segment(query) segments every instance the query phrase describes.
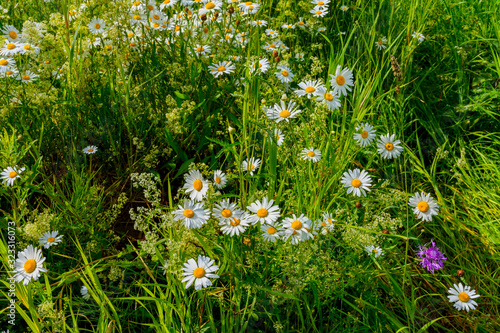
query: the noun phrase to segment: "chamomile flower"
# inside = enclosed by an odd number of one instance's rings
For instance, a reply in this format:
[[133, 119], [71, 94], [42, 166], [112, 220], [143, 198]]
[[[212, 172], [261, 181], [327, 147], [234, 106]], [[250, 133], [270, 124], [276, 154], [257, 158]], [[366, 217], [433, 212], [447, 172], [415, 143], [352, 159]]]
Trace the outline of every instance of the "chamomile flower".
[[221, 225], [221, 231], [226, 235], [232, 236], [236, 235], [237, 237], [241, 232], [241, 234], [245, 232], [246, 228], [250, 227], [249, 226], [248, 217], [248, 213], [240, 211], [237, 213], [233, 214], [233, 216], [226, 221], [218, 223]]
[[0, 49], [0, 55], [5, 56], [13, 56], [17, 54], [20, 50], [18, 47], [17, 43], [13, 42], [5, 41], [5, 42], [4, 46]]
[[266, 29], [265, 32], [267, 36], [274, 38], [278, 38], [279, 34], [279, 32], [275, 30], [271, 29]]
[[364, 147], [370, 145], [373, 140], [374, 140], [376, 136], [376, 132], [370, 124], [366, 123], [363, 124], [363, 123], [356, 127], [356, 128], [357, 133], [354, 134], [354, 139], [359, 143], [361, 147]]
[[303, 29], [307, 28], [306, 27], [306, 22], [302, 19], [304, 18], [300, 17], [298, 23], [297, 21], [296, 25]]
[[183, 187], [190, 196], [190, 200], [201, 201], [206, 196], [208, 189], [208, 182], [204, 179], [202, 173], [197, 170], [191, 170], [186, 177], [186, 182]]
[[85, 147], [82, 151], [85, 153], [90, 155], [91, 154], [95, 154], [93, 153], [97, 152], [98, 148], [99, 147], [95, 146], [92, 145], [90, 146]]
[[89, 28], [93, 34], [97, 34], [104, 33], [106, 26], [104, 20], [103, 20], [99, 18], [93, 18], [88, 25]]
[[140, 12], [144, 11], [145, 7], [145, 0], [135, 0], [132, 5], [131, 7], [131, 11], [140, 11]]
[[193, 53], [197, 56], [203, 56], [211, 53], [211, 49], [210, 46], [200, 45], [195, 45], [197, 46], [193, 49]]
[[291, 71], [289, 67], [283, 66], [278, 66], [277, 68], [279, 71], [275, 73], [276, 77], [283, 83], [289, 83], [293, 81], [294, 74]]
[[15, 68], [16, 62], [15, 60], [9, 57], [0, 57], [0, 73], [4, 73], [7, 72], [7, 71]]
[[461, 282], [459, 285], [454, 284], [454, 288], [450, 288], [448, 291], [451, 295], [447, 296], [449, 298], [449, 302], [454, 303], [454, 307], [459, 310], [466, 310], [467, 312], [470, 310], [474, 310], [478, 304], [472, 299], [480, 297], [480, 295], [477, 295], [475, 290], [471, 290], [471, 286], [463, 286]]
[[273, 108], [268, 108], [266, 114], [271, 120], [275, 120], [277, 124], [278, 123], [284, 120], [288, 122], [291, 119], [296, 118], [301, 111], [295, 106], [295, 102], [291, 101], [286, 106], [284, 101], [280, 101], [280, 105], [275, 104]]
[[6, 186], [13, 186], [15, 179], [20, 178], [20, 173], [24, 171], [26, 167], [21, 168], [17, 168], [17, 166], [13, 166], [15, 167], [6, 167], [0, 175], [2, 179], [2, 183], [6, 184]]
[[5, 38], [10, 42], [17, 42], [20, 40], [21, 36], [18, 29], [11, 25], [5, 25], [1, 31], [4, 35]]
[[268, 23], [267, 21], [263, 20], [256, 20], [258, 21], [253, 21], [252, 24], [253, 26], [266, 27]]
[[218, 219], [221, 223], [229, 222], [230, 219], [234, 216], [241, 216], [243, 212], [243, 211], [237, 208], [237, 204], [235, 203], [230, 203], [228, 198], [227, 200], [227, 198], [220, 202], [221, 203], [216, 203], [214, 208], [213, 211], [213, 216]]
[[297, 96], [301, 97], [305, 95], [306, 96], [310, 99], [312, 97], [316, 96], [320, 96], [320, 93], [317, 91], [325, 86], [318, 81], [309, 81], [305, 80], [307, 81], [301, 82], [297, 85], [302, 89], [298, 89], [294, 91]]
[[248, 211], [254, 213], [248, 217], [248, 221], [254, 225], [260, 222], [263, 224], [273, 225], [277, 220], [280, 216], [280, 210], [279, 206], [275, 205], [273, 199], [269, 200], [266, 196], [262, 200], [262, 202], [258, 200], [253, 203], [249, 206], [247, 206]]
[[222, 2], [217, 0], [209, 0], [211, 1], [205, 0], [204, 3], [203, 7], [200, 9], [199, 10], [198, 14], [200, 15], [213, 13], [220, 10], [222, 6]]
[[227, 178], [225, 173], [224, 173], [220, 170], [216, 170], [214, 173], [214, 185], [219, 189], [221, 189], [225, 187], [227, 183]]
[[375, 42], [375, 45], [378, 50], [382, 50], [386, 48], [387, 39], [385, 36], [379, 39], [379, 40]]
[[341, 103], [339, 97], [338, 92], [334, 91], [329, 91], [324, 87], [320, 87], [318, 90], [318, 97], [315, 99], [319, 102], [325, 102], [327, 105], [329, 110], [336, 110], [340, 108], [341, 107]]
[[283, 231], [279, 229], [281, 228], [275, 224], [263, 224], [261, 225], [262, 237], [267, 241], [273, 242], [275, 241], [283, 236]]
[[324, 212], [322, 216], [323, 218], [320, 223], [320, 225], [324, 228], [328, 229], [328, 231], [333, 231], [335, 226], [333, 222], [337, 221], [334, 219], [333, 218], [333, 214], [326, 212]]
[[281, 146], [282, 145], [284, 140], [284, 136], [280, 129], [276, 128], [274, 131], [274, 138], [276, 142], [277, 146]]
[[425, 195], [422, 191], [421, 193], [417, 193], [409, 199], [409, 204], [413, 209], [413, 213], [420, 219], [424, 221], [432, 221], [432, 215], [438, 215], [439, 208], [435, 200], [429, 194]]
[[328, 15], [328, 10], [323, 7], [319, 6], [317, 6], [311, 10], [310, 11], [311, 14], [313, 14], [313, 17], [324, 17], [327, 13]]
[[90, 294], [88, 292], [88, 288], [86, 286], [82, 286], [81, 290], [80, 291], [83, 299], [88, 300], [90, 299]]
[[199, 254], [197, 263], [194, 259], [189, 259], [187, 263], [184, 264], [183, 272], [184, 278], [181, 282], [187, 282], [186, 289], [187, 289], [194, 283], [195, 290], [208, 287], [212, 285], [212, 282], [208, 278], [219, 278], [219, 276], [212, 273], [219, 269], [218, 266], [214, 265], [214, 260], [212, 260], [208, 257], [200, 255]]
[[280, 27], [283, 29], [295, 29], [295, 25], [293, 24], [284, 24]]
[[347, 91], [352, 91], [351, 87], [354, 85], [353, 81], [353, 77], [352, 70], [351, 72], [347, 66], [342, 71], [340, 65], [337, 65], [336, 71], [334, 75], [330, 74], [331, 80], [330, 82], [333, 89], [341, 95], [347, 96]]
[[260, 159], [256, 159], [252, 157], [248, 160], [243, 161], [242, 164], [242, 170], [250, 172], [250, 175], [253, 175], [255, 171], [259, 168], [261, 161]]
[[32, 277], [34, 281], [38, 280], [42, 272], [48, 272], [42, 265], [45, 259], [42, 255], [41, 249], [35, 248], [30, 244], [25, 250], [19, 253], [15, 263], [15, 267], [14, 271], [16, 272], [14, 277], [16, 282], [23, 282], [23, 286], [24, 285], [30, 284]]
[[291, 236], [292, 240], [292, 244], [298, 244], [299, 241], [305, 241], [314, 237], [311, 233], [311, 221], [302, 213], [298, 218], [294, 213], [291, 217], [285, 218], [283, 221], [284, 234], [283, 239], [286, 242]]
[[178, 0], [163, 0], [160, 5], [160, 9], [162, 10], [166, 8], [173, 7], [177, 4]]
[[347, 6], [343, 5], [339, 8], [344, 12], [345, 12], [350, 8]]
[[49, 232], [44, 233], [40, 239], [39, 240], [40, 245], [47, 249], [52, 246], [57, 244], [62, 241], [63, 235], [58, 236], [58, 231], [51, 231], [53, 232], [47, 231]]
[[422, 34], [418, 32], [413, 32], [412, 37], [416, 39], [420, 42], [422, 42], [425, 38], [426, 37]]
[[312, 147], [308, 148], [304, 148], [301, 152], [302, 159], [305, 160], [311, 161], [314, 163], [318, 162], [321, 158], [321, 151]]
[[341, 181], [344, 185], [344, 187], [348, 187], [347, 194], [351, 193], [356, 196], [361, 196], [361, 194], [366, 197], [366, 191], [370, 191], [369, 187], [373, 184], [370, 183], [372, 182], [371, 177], [365, 170], [360, 171], [359, 169], [354, 169], [344, 173]]
[[396, 139], [394, 134], [390, 135], [388, 134], [380, 137], [377, 143], [378, 149], [378, 153], [381, 154], [382, 158], [387, 159], [396, 158], [400, 155], [403, 150], [403, 147], [399, 145], [402, 141]]
[[256, 64], [250, 66], [250, 73], [254, 73], [261, 74], [268, 72], [267, 71], [270, 67], [269, 60], [266, 58], [262, 58], [264, 59], [260, 59]]
[[314, 7], [316, 7], [320, 6], [318, 7], [328, 6], [328, 5], [330, 2], [330, 0], [312, 0], [311, 3], [312, 4], [316, 6]]
[[370, 255], [374, 254], [375, 258], [377, 258], [383, 255], [383, 251], [380, 247], [371, 245], [365, 247], [365, 251]]
[[204, 208], [203, 203], [196, 203], [193, 201], [185, 198], [184, 202], [184, 206], [178, 205], [179, 209], [174, 211], [173, 212], [175, 220], [180, 221], [184, 220], [184, 224], [186, 228], [190, 229], [201, 228], [203, 224], [206, 224], [210, 214], [209, 210]]
[[217, 63], [218, 64], [208, 66], [208, 68], [211, 74], [216, 78], [224, 74], [228, 74], [233, 73], [235, 68], [230, 61], [224, 61]]
[[21, 74], [21, 73], [15, 78], [19, 80], [23, 83], [31, 83], [37, 80], [39, 76], [29, 70], [27, 70]]

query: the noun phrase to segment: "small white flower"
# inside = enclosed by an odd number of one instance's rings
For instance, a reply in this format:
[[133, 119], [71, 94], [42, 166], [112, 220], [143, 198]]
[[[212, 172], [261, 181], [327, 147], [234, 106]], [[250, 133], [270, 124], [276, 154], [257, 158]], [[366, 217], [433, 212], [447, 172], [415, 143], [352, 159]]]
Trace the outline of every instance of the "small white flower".
[[87, 147], [83, 149], [83, 152], [87, 154], [94, 154], [96, 151], [97, 153], [98, 147], [94, 146], [87, 146]]
[[293, 81], [294, 74], [291, 72], [290, 68], [289, 68], [285, 66], [278, 66], [277, 68], [279, 71], [275, 73], [276, 77], [283, 83], [289, 83]]
[[340, 65], [337, 65], [336, 71], [334, 75], [330, 74], [331, 79], [330, 83], [335, 92], [338, 92], [339, 95], [347, 96], [347, 91], [352, 91], [351, 87], [354, 85], [352, 71], [346, 66], [342, 71]]
[[281, 146], [283, 144], [284, 140], [284, 136], [281, 130], [280, 130], [276, 128], [274, 131], [274, 138], [276, 142], [277, 146]]
[[216, 170], [214, 173], [214, 185], [219, 189], [221, 189], [225, 187], [227, 183], [227, 178], [225, 173], [224, 173], [220, 170]]
[[432, 221], [432, 215], [436, 215], [437, 217], [439, 208], [435, 200], [429, 194], [425, 195], [422, 191], [421, 193], [415, 193], [415, 195], [411, 197], [408, 204], [413, 208], [413, 213], [420, 219], [424, 221]]
[[205, 256], [199, 255], [197, 263], [194, 259], [189, 259], [187, 263], [184, 264], [183, 272], [184, 278], [181, 282], [187, 282], [186, 289], [187, 289], [194, 283], [195, 290], [200, 290], [201, 288], [205, 288], [212, 285], [212, 282], [207, 278], [219, 278], [219, 276], [212, 273], [219, 269], [218, 266], [214, 265], [215, 261]]
[[90, 294], [88, 292], [88, 288], [86, 286], [82, 286], [81, 291], [82, 298], [86, 299], [84, 300], [89, 300], [90, 298]]
[[273, 223], [274, 224], [263, 224], [261, 225], [262, 237], [267, 241], [273, 242], [279, 239], [283, 236], [283, 231], [281, 230], [279, 226]]
[[389, 133], [380, 137], [377, 143], [378, 149], [379, 154], [381, 154], [382, 158], [387, 159], [396, 158], [400, 155], [403, 150], [403, 147], [399, 145], [401, 142], [400, 140], [396, 140], [395, 134], [389, 135]]
[[461, 282], [459, 285], [454, 284], [454, 288], [450, 288], [448, 291], [451, 295], [447, 296], [451, 303], [455, 302], [454, 307], [460, 310], [466, 310], [467, 312], [470, 310], [474, 310], [478, 304], [472, 299], [480, 297], [480, 295], [477, 295], [475, 290], [469, 290], [472, 288], [469, 286], [463, 286]]
[[0, 175], [2, 179], [2, 183], [6, 184], [6, 186], [13, 186], [15, 179], [20, 178], [20, 173], [24, 171], [26, 167], [21, 168], [17, 168], [17, 166], [13, 166], [15, 167], [8, 167], [2, 171]]
[[275, 223], [280, 216], [280, 209], [278, 205], [274, 205], [274, 200], [270, 200], [266, 197], [262, 198], [262, 202], [258, 200], [246, 208], [250, 211], [255, 214], [249, 216], [248, 221], [253, 224], [260, 222], [263, 224], [265, 223], [271, 225]]
[[386, 48], [387, 39], [385, 36], [379, 39], [379, 40], [375, 42], [375, 46], [376, 46], [378, 50], [382, 50]]
[[23, 282], [23, 286], [24, 285], [30, 284], [32, 277], [34, 281], [38, 280], [42, 272], [48, 272], [42, 265], [46, 258], [43, 257], [41, 249], [35, 248], [30, 244], [25, 250], [19, 253], [15, 263], [15, 267], [14, 271], [16, 272], [14, 277], [16, 282]]
[[370, 145], [373, 140], [374, 140], [376, 136], [376, 132], [370, 124], [366, 123], [361, 123], [356, 129], [357, 131], [361, 131], [361, 133], [355, 133], [354, 135], [354, 139], [359, 143], [361, 147], [364, 147]]
[[208, 67], [208, 68], [211, 74], [216, 78], [223, 75], [224, 74], [228, 74], [233, 73], [235, 68], [230, 61], [223, 61], [209, 66]]
[[183, 187], [190, 196], [190, 200], [201, 201], [206, 196], [208, 189], [208, 182], [204, 179], [202, 173], [197, 170], [191, 170], [186, 177], [186, 182]]
[[420, 43], [421, 42], [425, 39], [425, 36], [422, 34], [418, 32], [413, 32], [412, 37], [417, 39]]
[[242, 164], [242, 170], [245, 171], [249, 171], [251, 176], [253, 176], [254, 172], [255, 171], [259, 168], [261, 161], [260, 159], [256, 159], [252, 157], [248, 160], [243, 161]]
[[302, 159], [305, 160], [311, 161], [314, 163], [318, 162], [321, 158], [321, 152], [319, 149], [315, 149], [312, 147], [308, 148], [304, 148], [301, 152]]
[[99, 18], [93, 18], [90, 22], [88, 26], [92, 33], [95, 34], [104, 33], [105, 31], [106, 26], [104, 20], [103, 20]]
[[204, 209], [203, 203], [196, 203], [193, 201], [185, 199], [184, 203], [184, 207], [180, 205], [178, 210], [173, 211], [174, 219], [179, 221], [184, 219], [185, 227], [189, 229], [201, 228], [203, 224], [206, 224], [209, 217], [210, 213], [208, 209]]
[[355, 196], [362, 196], [360, 195], [366, 196], [366, 191], [370, 191], [369, 187], [370, 187], [372, 181], [370, 175], [364, 170], [360, 171], [359, 169], [354, 169], [344, 173], [341, 181], [344, 185], [344, 187], [348, 187], [347, 194], [351, 193]]
[[44, 233], [40, 239], [39, 240], [40, 245], [47, 249], [52, 246], [56, 245], [60, 242], [62, 241], [63, 235], [58, 236], [58, 231], [51, 231], [53, 232], [47, 231], [49, 232]]
[[370, 245], [366, 247], [365, 246], [365, 251], [368, 252], [369, 255], [374, 254], [375, 256], [375, 258], [377, 258], [383, 255], [383, 252], [381, 248], [377, 246], [378, 247], [372, 246], [374, 245]]

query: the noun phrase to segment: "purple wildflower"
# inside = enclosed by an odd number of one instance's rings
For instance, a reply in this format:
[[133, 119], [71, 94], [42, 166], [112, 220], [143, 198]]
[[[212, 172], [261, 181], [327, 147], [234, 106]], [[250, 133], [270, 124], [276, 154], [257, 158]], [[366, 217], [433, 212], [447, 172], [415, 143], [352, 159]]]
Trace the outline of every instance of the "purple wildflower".
[[419, 249], [416, 253], [419, 257], [421, 259], [420, 264], [430, 272], [434, 273], [435, 270], [439, 270], [443, 268], [443, 261], [448, 260], [444, 256], [436, 246], [431, 238], [431, 246], [427, 248], [426, 247], [428, 243], [423, 246], [419, 244]]

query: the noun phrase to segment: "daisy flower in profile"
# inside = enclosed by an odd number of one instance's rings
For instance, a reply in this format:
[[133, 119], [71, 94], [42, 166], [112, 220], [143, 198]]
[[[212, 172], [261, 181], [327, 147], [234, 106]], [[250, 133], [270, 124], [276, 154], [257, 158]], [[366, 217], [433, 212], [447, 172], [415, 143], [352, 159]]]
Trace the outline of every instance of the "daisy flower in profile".
[[249, 206], [246, 206], [248, 210], [254, 214], [248, 217], [248, 221], [254, 225], [258, 223], [273, 225], [277, 220], [280, 216], [280, 209], [278, 205], [274, 205], [274, 200], [270, 200], [266, 197], [262, 198], [262, 202], [258, 200], [253, 203]]
[[251, 66], [250, 68], [250, 72], [253, 74], [254, 73], [263, 74], [261, 73], [266, 73], [267, 71], [270, 67], [269, 60], [266, 58], [262, 58], [264, 59], [260, 59], [256, 64]]
[[2, 179], [2, 183], [6, 184], [6, 186], [13, 186], [15, 179], [20, 178], [19, 174], [25, 170], [25, 167], [21, 168], [18, 169], [17, 166], [13, 166], [15, 167], [8, 167], [4, 169], [0, 175]]
[[328, 91], [325, 87], [321, 87], [318, 91], [318, 97], [315, 99], [319, 102], [325, 102], [330, 110], [336, 110], [340, 108], [341, 106], [338, 93], [334, 91]]
[[275, 73], [276, 77], [283, 83], [289, 83], [293, 81], [294, 74], [289, 70], [291, 69], [285, 66], [278, 66], [277, 68], [279, 71]]
[[477, 295], [475, 290], [471, 290], [471, 286], [463, 286], [460, 282], [459, 285], [454, 284], [454, 288], [450, 288], [448, 291], [451, 295], [447, 296], [451, 303], [455, 302], [454, 307], [460, 310], [466, 310], [467, 312], [470, 310], [474, 310], [478, 304], [472, 299], [480, 297], [480, 295]]
[[262, 224], [261, 227], [262, 237], [267, 241], [273, 242], [279, 239], [283, 236], [283, 233], [276, 224]]
[[370, 255], [373, 253], [375, 256], [375, 258], [377, 258], [383, 255], [383, 252], [381, 248], [377, 246], [370, 245], [365, 247], [365, 251]]
[[249, 223], [247, 219], [248, 217], [248, 213], [239, 211], [242, 213], [235, 214], [229, 219], [227, 221], [218, 223], [222, 226], [221, 231], [226, 235], [233, 237], [235, 234], [237, 237], [240, 233], [244, 233], [247, 227], [249, 227]]
[[207, 223], [210, 213], [208, 209], [204, 209], [203, 203], [196, 203], [193, 201], [185, 198], [184, 202], [184, 206], [178, 205], [179, 209], [174, 211], [173, 212], [175, 220], [179, 221], [184, 220], [185, 228], [191, 229], [200, 228], [203, 224]]
[[294, 91], [297, 96], [301, 97], [305, 95], [310, 99], [311, 97], [315, 96], [319, 96], [318, 89], [325, 87], [318, 81], [303, 81], [305, 82], [301, 82], [297, 85], [302, 89], [298, 89]]
[[354, 169], [344, 173], [341, 181], [344, 185], [344, 187], [348, 187], [347, 194], [351, 193], [355, 196], [361, 196], [361, 194], [366, 197], [366, 191], [370, 191], [369, 187], [373, 184], [370, 183], [372, 182], [371, 177], [365, 170], [360, 171], [359, 169]]
[[0, 73], [3, 73], [7, 72], [7, 71], [15, 68], [15, 64], [16, 64], [15, 60], [9, 57], [0, 57]]
[[353, 77], [352, 70], [351, 72], [347, 66], [342, 71], [340, 65], [337, 65], [336, 71], [334, 75], [330, 74], [331, 79], [330, 83], [335, 92], [338, 92], [339, 95], [347, 96], [347, 91], [352, 91], [351, 87], [354, 85], [353, 81]]
[[416, 217], [425, 221], [432, 221], [432, 215], [436, 215], [437, 217], [439, 208], [435, 200], [429, 194], [425, 195], [422, 191], [421, 193], [415, 193], [415, 195], [411, 197], [408, 204], [413, 208], [413, 212], [416, 216]]
[[205, 0], [204, 3], [203, 7], [200, 9], [199, 10], [198, 14], [200, 15], [212, 13], [221, 9], [222, 3], [221, 1], [215, 0], [209, 0], [211, 1]]
[[327, 212], [324, 212], [322, 218], [323, 216], [323, 218], [320, 223], [320, 225], [324, 228], [328, 229], [329, 231], [333, 231], [334, 227], [335, 226], [333, 222], [337, 221], [334, 219], [332, 214]]
[[14, 271], [16, 272], [14, 277], [16, 282], [23, 282], [23, 286], [24, 285], [30, 284], [32, 277], [34, 281], [37, 281], [41, 275], [40, 272], [48, 272], [42, 265], [45, 259], [42, 255], [41, 249], [35, 248], [30, 244], [26, 249], [18, 254], [18, 257], [15, 263], [15, 267]]
[[223, 223], [225, 222], [229, 222], [229, 221], [234, 215], [241, 216], [243, 212], [239, 209], [237, 207], [236, 203], [230, 203], [228, 198], [227, 200], [227, 198], [220, 202], [221, 203], [216, 203], [214, 208], [213, 211], [213, 216]]
[[90, 298], [90, 294], [88, 294], [88, 288], [86, 286], [82, 286], [81, 290], [80, 291], [83, 299], [84, 298], [85, 300], [89, 300]]
[[381, 38], [376, 42], [375, 41], [375, 45], [378, 50], [382, 50], [386, 48], [387, 39], [385, 36]]
[[187, 263], [185, 263], [183, 268], [184, 272], [181, 274], [185, 276], [181, 283], [186, 282], [186, 290], [194, 283], [195, 290], [200, 290], [201, 288], [205, 288], [212, 285], [212, 282], [208, 278], [219, 278], [219, 276], [212, 273], [219, 269], [217, 265], [213, 265], [215, 261], [205, 256], [199, 255], [197, 263], [194, 259], [189, 259]]
[[293, 245], [298, 244], [299, 241], [305, 241], [314, 237], [311, 233], [311, 223], [307, 217], [301, 214], [298, 218], [294, 213], [291, 218], [285, 218], [283, 221], [284, 234], [283, 239], [286, 242], [291, 236]]
[[196, 46], [193, 51], [194, 51], [194, 54], [198, 56], [206, 55], [211, 53], [211, 49], [210, 46], [200, 45], [196, 45]]
[[97, 153], [98, 147], [94, 146], [89, 146], [85, 147], [82, 151], [85, 153], [91, 155], [89, 154], [94, 154], [96, 151]]
[[308, 148], [304, 148], [301, 152], [301, 155], [303, 160], [308, 160], [313, 162], [314, 163], [318, 162], [321, 158], [321, 151], [312, 147]]
[[252, 157], [248, 160], [243, 161], [242, 164], [242, 170], [245, 171], [249, 171], [251, 176], [253, 176], [254, 171], [255, 171], [259, 168], [261, 160], [260, 159], [256, 159]]
[[380, 137], [377, 143], [378, 149], [379, 154], [381, 154], [382, 158], [387, 159], [396, 158], [400, 155], [403, 150], [403, 147], [399, 145], [401, 142], [400, 140], [396, 140], [395, 134], [389, 135], [389, 133]]
[[277, 146], [281, 146], [282, 145], [284, 140], [284, 136], [280, 130], [276, 128], [274, 131], [274, 139], [276, 140]]
[[216, 78], [224, 74], [228, 74], [233, 73], [235, 68], [230, 61], [224, 61], [217, 63], [218, 64], [208, 66], [208, 68], [211, 74]]
[[310, 10], [311, 15], [312, 13], [313, 15], [313, 17], [324, 17], [327, 13], [328, 15], [328, 10], [321, 6], [317, 6]]
[[339, 8], [344, 12], [345, 12], [350, 8], [347, 6], [343, 5]]
[[57, 244], [62, 241], [63, 235], [58, 236], [58, 231], [51, 231], [53, 232], [47, 231], [49, 232], [44, 233], [40, 239], [39, 240], [40, 245], [41, 245], [46, 249], [47, 249], [52, 246]]
[[227, 179], [225, 173], [224, 173], [220, 170], [216, 170], [214, 173], [214, 185], [219, 189], [221, 189], [225, 187], [227, 183]]
[[90, 22], [88, 26], [92, 33], [95, 34], [104, 33], [106, 27], [105, 24], [104, 20], [103, 20], [99, 18], [93, 18]]
[[358, 132], [361, 131], [361, 133], [355, 133], [354, 135], [354, 139], [359, 143], [361, 147], [369, 146], [374, 139], [376, 135], [376, 132], [370, 124], [366, 123], [362, 124], [358, 125], [356, 129]]
[[435, 270], [439, 270], [443, 268], [443, 261], [447, 260], [443, 253], [440, 252], [439, 248], [435, 246], [435, 244], [431, 238], [431, 246], [427, 247], [428, 243], [423, 246], [419, 244], [419, 249], [416, 253], [421, 260], [418, 264], [421, 264], [423, 268], [426, 268], [428, 272], [434, 273]]
[[190, 194], [190, 199], [197, 201], [202, 201], [206, 195], [208, 190], [208, 183], [203, 177], [201, 173], [197, 170], [191, 170], [186, 177], [186, 182], [183, 187], [187, 191], [185, 192]]
[[275, 120], [277, 124], [278, 123], [283, 120], [289, 122], [289, 120], [297, 117], [297, 115], [302, 111], [297, 109], [299, 108], [295, 106], [295, 102], [291, 101], [286, 106], [284, 101], [280, 101], [280, 105], [275, 104], [273, 108], [268, 108], [266, 114], [271, 120]]
[[416, 39], [418, 39], [419, 42], [422, 42], [425, 38], [426, 37], [422, 34], [418, 32], [413, 32], [412, 37]]

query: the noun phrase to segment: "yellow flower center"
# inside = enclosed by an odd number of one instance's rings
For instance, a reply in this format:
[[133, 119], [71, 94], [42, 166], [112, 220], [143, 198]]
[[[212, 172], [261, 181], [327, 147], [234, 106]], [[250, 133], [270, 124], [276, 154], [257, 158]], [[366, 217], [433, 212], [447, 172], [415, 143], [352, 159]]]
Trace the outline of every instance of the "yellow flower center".
[[458, 297], [460, 301], [465, 303], [469, 301], [470, 298], [468, 294], [464, 292], [460, 292], [462, 293], [459, 293]]
[[286, 110], [282, 110], [279, 115], [279, 116], [283, 118], [287, 118], [291, 115], [290, 111]]
[[362, 138], [365, 139], [368, 137], [368, 132], [365, 130], [364, 130], [361, 135]]
[[376, 254], [377, 253], [379, 252], [375, 249], [373, 249], [372, 252]]
[[327, 224], [325, 222], [321, 222], [321, 226], [326, 227]]
[[106, 45], [107, 50], [111, 50], [112, 48], [112, 46], [110, 45]]
[[31, 273], [35, 270], [37, 265], [35, 260], [34, 259], [30, 259], [26, 261], [24, 265], [24, 269], [26, 273]]
[[189, 209], [185, 209], [183, 213], [184, 216], [188, 218], [191, 218], [195, 216], [193, 215], [195, 215], [193, 210]]
[[320, 6], [324, 5], [324, 2], [320, 1], [316, 4]]
[[6, 75], [12, 75], [13, 73], [13, 71], [8, 71], [7, 70]]
[[298, 220], [296, 220], [292, 222], [291, 227], [296, 230], [300, 230], [302, 227], [302, 222]]
[[222, 72], [226, 70], [227, 69], [223, 66], [220, 66], [216, 69], [220, 72]]
[[251, 2], [245, 2], [246, 7], [247, 6], [249, 6], [253, 3]]
[[203, 187], [203, 184], [201, 180], [197, 179], [196, 179], [193, 184], [193, 186], [196, 191], [200, 191]]
[[352, 186], [358, 188], [361, 186], [361, 182], [360, 180], [356, 178], [357, 179], [353, 179], [351, 183]]
[[197, 52], [201, 52], [204, 51], [204, 48], [200, 46], [199, 45], [196, 49]]
[[283, 69], [282, 74], [284, 77], [288, 77], [289, 73], [288, 71], [284, 70]]
[[274, 136], [277, 141], [280, 139], [279, 135], [277, 134], [274, 135]]
[[150, 10], [153, 10], [155, 8], [151, 5], [149, 5], [146, 7]]
[[17, 176], [17, 172], [15, 171], [11, 171], [11, 173], [10, 171], [8, 175], [9, 177], [10, 178], [15, 178]]
[[170, 0], [166, 0], [162, 3], [165, 4], [169, 4], [170, 2]]
[[269, 227], [267, 231], [268, 233], [268, 234], [272, 235], [276, 233], [278, 231], [273, 227]]
[[205, 7], [207, 10], [211, 10], [211, 9], [215, 8], [215, 3], [213, 2], [208, 2]]
[[317, 15], [321, 15], [322, 11], [319, 10], [317, 11], [316, 12]]
[[30, 77], [28, 75], [24, 75], [23, 74], [22, 79], [28, 81], [26, 80], [30, 80]]
[[316, 89], [314, 87], [310, 86], [306, 88], [305, 91], [307, 93], [313, 93]]
[[253, 170], [255, 167], [253, 164], [249, 166], [249, 170]]
[[333, 98], [334, 98], [332, 94], [328, 93], [327, 94], [326, 92], [325, 97], [326, 100], [331, 102], [332, 100], [333, 102]]
[[268, 215], [268, 211], [264, 208], [260, 208], [257, 212], [257, 216], [260, 218], [267, 217]]
[[228, 209], [224, 209], [221, 211], [221, 215], [226, 218], [228, 218], [232, 216], [232, 212]]
[[221, 178], [217, 176], [215, 179], [215, 182], [218, 184], [222, 183], [221, 182]]
[[11, 50], [15, 48], [17, 46], [15, 44], [11, 43], [10, 42], [7, 46], [7, 49]]
[[310, 157], [314, 157], [315, 155], [314, 151], [310, 151], [306, 154]]
[[378, 45], [383, 45], [383, 44], [382, 40], [380, 40], [376, 43], [378, 43]]
[[158, 28], [160, 25], [159, 24], [155, 22], [153, 25], [154, 28]]
[[46, 64], [50, 64], [51, 61], [50, 60], [46, 60], [45, 63]]
[[47, 240], [47, 242], [51, 243], [55, 241], [55, 238], [53, 237], [49, 237]]
[[336, 83], [341, 86], [345, 84], [345, 79], [342, 75], [338, 75], [336, 78]]
[[92, 152], [95, 150], [92, 148], [90, 148], [89, 147], [88, 152]]
[[141, 2], [139, 1], [135, 1], [134, 4], [134, 6], [140, 6], [141, 4]]
[[425, 213], [429, 210], [429, 206], [427, 202], [425, 201], [420, 201], [417, 206], [420, 211], [424, 213]]
[[160, 18], [160, 16], [156, 14], [154, 14], [153, 17], [155, 20], [159, 20]]
[[1, 59], [0, 61], [0, 65], [4, 66], [8, 65], [8, 61], [4, 59]]
[[302, 21], [297, 24], [299, 25], [303, 25], [304, 23]]
[[[135, 15], [132, 17], [136, 20], [140, 20], [141, 18], [141, 16], [139, 15]], [[129, 37], [131, 37], [130, 34]]]
[[11, 31], [10, 30], [9, 35], [12, 39], [16, 39], [17, 37], [17, 33], [15, 31]]
[[197, 278], [201, 278], [205, 276], [205, 270], [203, 268], [199, 267], [197, 268], [193, 271], [193, 275]]
[[394, 145], [393, 144], [388, 142], [388, 143], [385, 144], [385, 146], [386, 150], [391, 151], [394, 149]]
[[234, 218], [230, 221], [230, 225], [234, 227], [239, 225], [241, 221], [239, 220], [241, 219]]
[[96, 23], [94, 26], [95, 29], [100, 29], [101, 25], [100, 27], [100, 24]]
[[174, 30], [177, 31], [181, 30], [180, 29], [180, 26], [177, 25]]

